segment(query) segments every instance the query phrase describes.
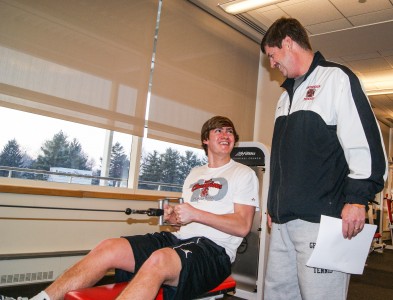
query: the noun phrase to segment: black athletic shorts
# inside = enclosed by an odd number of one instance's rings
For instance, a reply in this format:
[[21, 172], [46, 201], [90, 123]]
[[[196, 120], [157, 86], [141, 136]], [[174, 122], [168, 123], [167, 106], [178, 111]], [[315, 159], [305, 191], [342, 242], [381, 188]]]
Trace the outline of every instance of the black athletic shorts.
[[[169, 232], [162, 232], [150, 234], [124, 237], [129, 241], [133, 251], [135, 259], [135, 274], [140, 269], [145, 260], [156, 250], [167, 247], [173, 248], [178, 254], [181, 260], [182, 268], [179, 279], [179, 283], [177, 287], [164, 286], [164, 300], [183, 300], [192, 299], [202, 295], [218, 285], [230, 275], [231, 271], [231, 263], [229, 257], [226, 253], [224, 248], [216, 244], [208, 238], [198, 237], [182, 240], [178, 239], [176, 236]], [[134, 274], [126, 271], [116, 269], [116, 282], [128, 281], [132, 279]]]

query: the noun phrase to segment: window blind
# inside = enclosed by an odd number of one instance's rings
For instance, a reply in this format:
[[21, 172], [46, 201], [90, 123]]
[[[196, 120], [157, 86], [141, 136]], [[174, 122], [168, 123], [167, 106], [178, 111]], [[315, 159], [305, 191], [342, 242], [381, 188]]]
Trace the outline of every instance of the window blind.
[[109, 1], [99, 0], [93, 1], [12, 0], [0, 2], [0, 80], [0, 105], [21, 110], [140, 136], [143, 135], [145, 113], [158, 6], [158, 0]]
[[212, 16], [199, 9], [188, 1], [164, 1], [163, 3], [157, 42], [156, 59], [153, 75], [151, 99], [148, 121], [148, 137], [190, 146], [200, 147], [200, 128], [206, 120], [215, 115], [221, 115], [229, 117], [234, 123], [242, 141], [253, 139], [253, 132], [259, 60], [259, 45]]

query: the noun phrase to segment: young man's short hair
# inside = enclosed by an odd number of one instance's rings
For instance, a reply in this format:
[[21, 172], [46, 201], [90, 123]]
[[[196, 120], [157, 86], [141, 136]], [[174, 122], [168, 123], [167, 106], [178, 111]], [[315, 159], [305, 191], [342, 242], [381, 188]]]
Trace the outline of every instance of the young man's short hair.
[[206, 155], [208, 154], [207, 145], [203, 143], [206, 139], [207, 141], [209, 137], [210, 130], [218, 128], [226, 127], [230, 127], [233, 129], [233, 133], [235, 138], [235, 143], [237, 143], [239, 139], [239, 136], [236, 131], [235, 127], [233, 123], [229, 118], [221, 116], [215, 116], [205, 122], [201, 130], [201, 137], [202, 147], [204, 150]]

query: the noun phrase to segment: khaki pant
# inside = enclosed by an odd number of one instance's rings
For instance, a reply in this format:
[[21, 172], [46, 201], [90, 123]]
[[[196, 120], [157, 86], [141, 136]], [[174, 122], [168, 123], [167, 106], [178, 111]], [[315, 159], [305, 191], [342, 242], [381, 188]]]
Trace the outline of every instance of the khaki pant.
[[297, 219], [283, 224], [277, 224], [273, 223], [272, 227], [265, 281], [264, 296], [264, 300], [323, 300], [327, 299], [338, 300], [346, 300], [350, 275], [345, 273], [323, 269], [307, 267], [306, 264], [312, 252], [316, 242], [319, 228], [319, 223], [313, 223]]

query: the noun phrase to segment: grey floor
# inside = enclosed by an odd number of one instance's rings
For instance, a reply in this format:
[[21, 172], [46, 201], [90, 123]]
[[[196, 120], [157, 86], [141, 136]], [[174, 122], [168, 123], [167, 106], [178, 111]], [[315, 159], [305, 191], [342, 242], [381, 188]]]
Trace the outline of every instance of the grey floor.
[[351, 278], [347, 300], [384, 300], [393, 299], [393, 250], [389, 250], [385, 249], [382, 253], [373, 252], [368, 256], [365, 269], [363, 275], [352, 275]]
[[[388, 300], [393, 299], [393, 250], [384, 249], [383, 253], [374, 252], [369, 255], [367, 259], [363, 275], [351, 275], [347, 300]], [[229, 300], [249, 300], [236, 297], [236, 293], [235, 296], [226, 296], [222, 299]]]

